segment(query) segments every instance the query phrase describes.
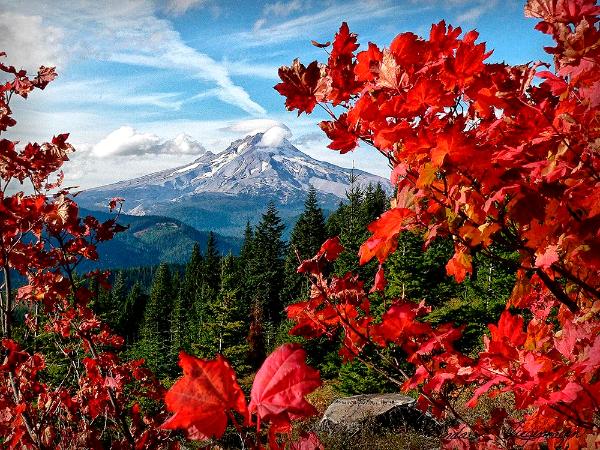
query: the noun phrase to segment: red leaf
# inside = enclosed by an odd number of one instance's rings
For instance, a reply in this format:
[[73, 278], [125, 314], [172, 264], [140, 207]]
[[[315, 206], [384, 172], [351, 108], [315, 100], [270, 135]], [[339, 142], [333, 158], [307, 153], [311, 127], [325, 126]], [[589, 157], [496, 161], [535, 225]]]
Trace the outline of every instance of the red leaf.
[[347, 121], [347, 116], [344, 112], [336, 121], [323, 121], [318, 124], [332, 142], [327, 147], [334, 150], [339, 150], [342, 155], [356, 148], [358, 137], [350, 130], [350, 126]]
[[372, 293], [375, 292], [379, 291], [383, 292], [387, 284], [385, 277], [384, 271], [382, 266], [380, 265], [378, 270], [375, 276], [374, 284], [370, 292]]
[[559, 256], [557, 251], [558, 245], [551, 245], [545, 249], [544, 253], [536, 256], [535, 265], [536, 267], [545, 268], [550, 268], [551, 265], [559, 260]]
[[317, 255], [318, 256], [324, 255], [327, 261], [335, 261], [344, 250], [344, 248], [341, 244], [338, 236], [336, 236], [328, 239], [325, 243], [323, 243]]
[[492, 324], [488, 325], [490, 330], [492, 342], [500, 342], [506, 339], [515, 347], [522, 345], [525, 343], [527, 336], [523, 329], [523, 317], [516, 315], [512, 315], [509, 311], [505, 310], [501, 315], [500, 319], [497, 326]]
[[302, 434], [298, 440], [292, 443], [291, 450], [324, 450], [324, 446], [320, 441], [317, 435], [313, 432], [309, 432], [308, 434]]
[[369, 42], [368, 49], [357, 54], [357, 64], [354, 70], [359, 81], [371, 81], [374, 79], [374, 75], [378, 70], [378, 68], [382, 60], [383, 54], [375, 44]]
[[385, 212], [375, 221], [369, 224], [368, 228], [373, 234], [366, 242], [362, 244], [359, 250], [360, 260], [361, 265], [369, 261], [376, 256], [382, 264], [389, 254], [395, 250], [397, 245], [397, 237], [400, 232], [407, 228], [407, 220], [413, 217], [414, 213], [410, 210], [405, 208], [394, 208]]
[[113, 197], [109, 202], [109, 207], [110, 211], [113, 211], [116, 207], [117, 204], [121, 204], [125, 201], [124, 198], [120, 197]]
[[291, 67], [283, 66], [279, 68], [279, 76], [283, 82], [274, 87], [280, 94], [286, 97], [286, 106], [288, 110], [298, 109], [298, 115], [303, 112], [311, 113], [316, 103], [315, 91], [316, 91], [318, 82], [321, 76], [321, 72], [315, 60], [306, 67], [295, 58]]
[[244, 395], [237, 382], [235, 373], [225, 358], [219, 355], [213, 360], [198, 359], [181, 351], [179, 365], [183, 368], [184, 376], [177, 381], [166, 394], [165, 401], [168, 410], [175, 414], [160, 427], [166, 429], [184, 429], [190, 438], [200, 440], [214, 437], [218, 438], [222, 436], [226, 428], [227, 422], [227, 416], [230, 410], [235, 410], [247, 418], [248, 412]]
[[320, 43], [314, 40], [311, 40], [311, 44], [316, 47], [319, 48], [325, 48], [331, 45], [331, 43], [332, 42], [328, 41], [324, 43]]
[[257, 373], [251, 391], [251, 401], [249, 407], [249, 412], [257, 414], [260, 421], [269, 421], [279, 423], [288, 423], [292, 420], [311, 416], [317, 413], [316, 409], [303, 398], [321, 384], [319, 372], [306, 365], [305, 360], [306, 354], [299, 344], [285, 344], [269, 355]]
[[466, 250], [459, 250], [461, 251], [456, 251], [452, 258], [448, 262], [446, 265], [446, 271], [449, 276], [454, 276], [455, 280], [460, 284], [465, 278], [467, 273], [472, 273], [472, 265], [471, 263], [472, 259], [471, 255], [466, 252]]
[[346, 22], [343, 22], [338, 32], [335, 36], [333, 44], [333, 48], [331, 53], [330, 58], [351, 57], [353, 56], [353, 52], [358, 48], [357, 39], [357, 35], [354, 33], [350, 33], [349, 28]]
[[[577, 398], [577, 394], [583, 390], [582, 386], [580, 384], [573, 382], [569, 382], [561, 391], [553, 392], [549, 397], [549, 401], [552, 403], [563, 402], [568, 404], [574, 402]], [[546, 403], [545, 399], [540, 399], [541, 404]]]

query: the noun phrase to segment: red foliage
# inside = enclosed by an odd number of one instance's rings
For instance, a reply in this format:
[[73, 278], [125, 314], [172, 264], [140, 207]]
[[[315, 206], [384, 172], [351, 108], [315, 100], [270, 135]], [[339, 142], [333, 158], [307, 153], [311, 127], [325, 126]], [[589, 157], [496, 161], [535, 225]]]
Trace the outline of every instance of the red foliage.
[[[296, 344], [285, 344], [268, 356], [255, 376], [250, 396], [251, 400], [248, 406], [236, 379], [234, 371], [220, 354], [215, 360], [209, 361], [196, 358], [181, 352], [180, 363], [184, 371], [184, 376], [176, 382], [166, 395], [167, 408], [175, 414], [161, 426], [166, 429], [184, 429], [190, 439], [204, 440], [214, 437], [219, 438], [224, 434], [229, 417], [239, 432], [243, 429], [230, 411], [235, 410], [243, 417], [245, 426], [256, 426], [255, 442], [251, 444], [262, 449], [260, 439], [261, 425], [268, 424], [269, 446], [272, 450], [281, 448], [278, 439], [278, 434], [290, 437], [292, 429], [292, 421], [309, 417], [317, 413], [315, 409], [304, 397], [321, 384], [319, 373], [305, 364], [306, 353]], [[319, 442], [315, 435], [302, 438], [296, 445], [300, 448], [318, 448]]]
[[[394, 301], [379, 323], [370, 315], [369, 298], [354, 276], [324, 278], [326, 263], [318, 255], [299, 266], [314, 282], [310, 300], [287, 307], [288, 317], [297, 324], [290, 333], [313, 337], [343, 332], [342, 356], [375, 364], [378, 346], [398, 345], [414, 368], [412, 376], [381, 354], [382, 372], [405, 389], [419, 388], [419, 406], [432, 408], [434, 414], [453, 413], [460, 424], [454, 431], [473, 433], [477, 440], [456, 438], [445, 444], [462, 448], [533, 447], [546, 440], [552, 446], [575, 448], [595, 442], [600, 401], [600, 359], [596, 355], [600, 325], [600, 172], [598, 115], [600, 102], [599, 8], [594, 0], [563, 1], [528, 0], [525, 15], [542, 19], [536, 28], [552, 36], [557, 46], [545, 49], [554, 57], [554, 71], [537, 69], [550, 66], [538, 62], [517, 66], [485, 62], [491, 54], [474, 30], [465, 34], [443, 22], [433, 25], [428, 40], [407, 32], [397, 36], [386, 50], [369, 42], [368, 49], [354, 56], [356, 39], [344, 23], [335, 38], [334, 49], [315, 84], [324, 87], [317, 99], [332, 118], [320, 125], [331, 140], [330, 148], [344, 153], [357, 147], [359, 140], [372, 145], [389, 159], [397, 194], [390, 209], [368, 227], [372, 234], [360, 248], [361, 264], [377, 258], [380, 264], [372, 291], [384, 290], [383, 263], [396, 248], [398, 235], [405, 230], [421, 229], [428, 245], [436, 236], [453, 236], [456, 250], [445, 268], [459, 283], [473, 272], [472, 255], [479, 252], [492, 258], [502, 258], [492, 243], [519, 253], [519, 274], [509, 305], [528, 310], [529, 314], [504, 311], [498, 323], [489, 325], [490, 336], [484, 338], [483, 351], [473, 360], [452, 348], [461, 331], [448, 324], [434, 327], [422, 320], [427, 308], [405, 300]], [[469, 422], [457, 415], [450, 393], [466, 386], [474, 391], [468, 406], [475, 406], [480, 396], [511, 392], [524, 419], [519, 422], [505, 411], [497, 411], [492, 419]], [[549, 432], [551, 437], [539, 435], [526, 442], [517, 433]], [[294, 93], [294, 88], [283, 79], [277, 90]], [[512, 437], [502, 433], [506, 426], [516, 432]]]
[[[110, 239], [125, 228], [112, 219], [102, 223], [92, 217], [80, 218], [78, 207], [67, 190], [59, 190], [63, 178], [61, 171], [54, 182], [49, 177], [60, 168], [74, 149], [68, 142], [68, 134], [59, 134], [44, 144], [30, 143], [23, 146], [6, 139], [0, 139], [0, 262], [3, 278], [1, 321], [3, 362], [0, 366], [0, 434], [4, 448], [34, 449], [51, 448], [103, 448], [103, 443], [109, 438], [113, 449], [177, 448], [176, 442], [156, 426], [165, 413], [153, 416], [129, 407], [130, 396], [160, 400], [164, 391], [151, 373], [142, 367], [143, 361], [121, 361], [116, 353], [124, 340], [110, 331], [87, 305], [93, 295], [87, 287], [87, 279], [96, 278], [100, 284], [106, 285], [106, 273], [90, 273], [85, 281], [75, 281], [74, 270], [83, 259], [97, 260], [96, 243]], [[53, 384], [47, 381], [45, 356], [13, 341], [13, 314], [17, 302], [28, 309], [25, 322], [30, 332], [45, 332], [56, 347], [54, 354], [62, 355], [67, 372], [61, 383]], [[10, 78], [0, 86], [0, 134], [16, 124], [9, 103], [14, 94], [26, 98], [36, 89], [42, 89], [57, 76], [54, 69], [42, 67], [34, 77], [28, 77], [26, 72], [0, 63], [0, 70]], [[28, 284], [19, 288], [15, 297], [12, 287], [12, 271], [27, 277]], [[23, 190], [10, 195], [8, 189], [30, 183], [28, 195]]]
[[166, 395], [165, 400], [168, 410], [176, 413], [161, 426], [165, 429], [171, 429], [184, 428], [191, 439], [204, 440], [222, 436], [226, 428], [229, 410], [236, 410], [248, 421], [248, 410], [244, 395], [236, 380], [235, 372], [224, 358], [220, 355], [213, 361], [200, 360], [181, 351], [179, 363], [185, 375], [173, 385]]

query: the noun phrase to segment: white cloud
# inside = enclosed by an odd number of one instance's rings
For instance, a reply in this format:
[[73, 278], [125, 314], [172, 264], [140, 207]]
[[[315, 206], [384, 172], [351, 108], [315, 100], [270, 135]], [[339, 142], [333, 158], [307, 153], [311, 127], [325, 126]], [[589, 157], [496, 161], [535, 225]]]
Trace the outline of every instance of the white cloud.
[[[18, 5], [7, 0], [0, 0], [0, 6], [14, 11], [0, 14], [0, 31], [5, 31], [7, 36], [25, 36], [29, 34], [32, 38], [20, 37], [13, 49], [15, 61], [28, 60], [30, 55], [42, 55], [75, 59], [91, 59], [164, 69], [215, 84], [218, 91], [216, 97], [253, 115], [265, 114], [265, 109], [251, 98], [244, 88], [234, 83], [226, 67], [209, 56], [187, 45], [169, 21], [158, 17], [153, 3], [141, 0], [124, 1], [112, 0], [101, 7], [93, 0], [82, 0], [75, 2], [55, 0], [50, 8], [43, 2], [32, 2], [27, 6], [32, 15], [24, 16], [18, 12]], [[33, 26], [34, 33], [24, 32]], [[53, 27], [46, 27], [44, 23], [51, 23]], [[53, 47], [53, 53], [47, 53]]]
[[72, 105], [139, 106], [151, 106], [168, 110], [179, 110], [184, 102], [183, 98], [184, 94], [180, 92], [149, 92], [139, 93], [140, 89], [136, 89], [136, 85], [140, 83], [140, 76], [133, 80], [123, 76], [118, 81], [100, 78], [71, 81], [64, 81], [59, 78], [48, 86], [41, 99], [43, 103], [68, 103]]
[[59, 28], [47, 25], [43, 23], [42, 17], [35, 15], [29, 16], [14, 12], [0, 12], [0, 51], [5, 51], [7, 55], [6, 62], [10, 65], [15, 65], [17, 69], [23, 68], [34, 73], [41, 65], [50, 66], [61, 66], [64, 61], [64, 56], [61, 51], [61, 46], [63, 38], [63, 31]]
[[257, 19], [253, 26], [253, 31], [255, 31], [255, 32], [259, 30], [267, 23], [267, 19], [263, 18]]
[[123, 126], [112, 132], [94, 146], [91, 151], [92, 155], [99, 158], [122, 156], [133, 156], [156, 155], [162, 154], [171, 155], [198, 155], [206, 151], [203, 146], [185, 134], [181, 134], [171, 140], [164, 140], [152, 133], [140, 133], [129, 126]]
[[477, 21], [481, 16], [494, 8], [497, 4], [497, 0], [484, 0], [471, 6], [456, 17], [455, 23], [459, 25], [463, 23], [471, 23]]
[[264, 5], [263, 10], [263, 16], [270, 16], [285, 17], [295, 12], [302, 10], [304, 6], [303, 2], [299, 0], [291, 0], [287, 2], [282, 1], [278, 1], [274, 3], [268, 3]]
[[287, 131], [291, 135], [291, 131], [287, 125], [279, 121], [271, 119], [248, 119], [250, 120], [245, 120], [234, 122], [220, 128], [220, 130], [234, 133], [240, 135], [252, 135], [263, 132], [273, 128], [279, 128]]
[[197, 8], [204, 6], [208, 2], [205, 0], [167, 0], [165, 7], [165, 11], [169, 14], [176, 16], [183, 15], [189, 10]]
[[263, 147], [267, 147], [274, 148], [279, 146], [283, 143], [285, 139], [290, 139], [292, 135], [291, 131], [285, 125], [284, 127], [278, 126], [273, 126], [264, 132], [260, 142], [259, 141], [259, 146]]
[[304, 38], [313, 39], [318, 31], [329, 31], [333, 28], [338, 27], [342, 21], [355, 22], [372, 19], [388, 17], [392, 15], [418, 13], [430, 7], [419, 7], [407, 8], [399, 3], [388, 0], [356, 0], [334, 5], [320, 9], [316, 14], [307, 14], [266, 27], [261, 23], [259, 27], [252, 30], [234, 34], [230, 37], [238, 44], [247, 47], [265, 46], [295, 40], [297, 41]]
[[279, 80], [278, 71], [279, 66], [273, 65], [257, 64], [257, 63], [244, 60], [236, 61], [230, 61], [224, 60], [223, 63], [231, 75], [238, 75], [263, 78], [270, 80]]

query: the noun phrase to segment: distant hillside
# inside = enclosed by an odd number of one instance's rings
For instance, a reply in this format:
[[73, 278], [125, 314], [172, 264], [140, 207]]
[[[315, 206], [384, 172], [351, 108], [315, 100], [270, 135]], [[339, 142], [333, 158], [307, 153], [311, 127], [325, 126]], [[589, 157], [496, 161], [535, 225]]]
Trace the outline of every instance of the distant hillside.
[[[155, 265], [161, 262], [178, 263], [185, 263], [188, 259], [195, 241], [199, 243], [202, 251], [205, 250], [209, 232], [199, 231], [175, 219], [159, 216], [134, 216], [122, 214], [119, 219], [119, 223], [131, 226], [128, 230], [119, 234], [111, 241], [100, 243], [98, 247], [100, 259], [97, 263], [87, 262], [77, 270], [89, 270], [97, 268], [122, 268]], [[216, 234], [217, 246], [220, 252], [224, 254], [230, 251], [236, 255], [239, 251], [242, 242], [241, 238], [230, 237]], [[105, 212], [88, 210], [81, 208], [81, 216], [92, 215], [102, 221], [114, 217], [110, 214]]]

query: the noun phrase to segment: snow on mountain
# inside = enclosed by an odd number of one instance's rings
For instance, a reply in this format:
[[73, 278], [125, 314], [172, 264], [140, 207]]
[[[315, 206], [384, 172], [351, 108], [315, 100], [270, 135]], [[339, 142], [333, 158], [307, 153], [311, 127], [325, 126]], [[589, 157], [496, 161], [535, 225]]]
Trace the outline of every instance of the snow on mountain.
[[[126, 199], [124, 212], [135, 215], [159, 214], [172, 216], [198, 227], [213, 226], [216, 231], [226, 232], [230, 222], [245, 223], [245, 219], [254, 219], [264, 208], [266, 199], [273, 199], [280, 206], [288, 205], [290, 216], [299, 213], [304, 199], [311, 185], [318, 190], [324, 207], [333, 208], [343, 199], [350, 184], [351, 170], [311, 158], [296, 148], [288, 140], [290, 132], [277, 126], [266, 131], [234, 141], [224, 152], [216, 153], [204, 150], [196, 160], [187, 165], [88, 190], [81, 194], [79, 201], [89, 208], [103, 209], [111, 196], [120, 196]], [[362, 185], [381, 183], [387, 191], [390, 185], [386, 179], [362, 171], [354, 170], [358, 183]], [[217, 202], [234, 202], [233, 210], [226, 212], [218, 209]], [[187, 136], [182, 135], [187, 145], [194, 146]], [[216, 215], [220, 217], [219, 226], [215, 226]], [[204, 213], [209, 210], [214, 212], [213, 216]]]

